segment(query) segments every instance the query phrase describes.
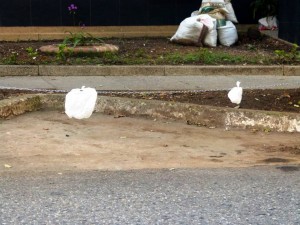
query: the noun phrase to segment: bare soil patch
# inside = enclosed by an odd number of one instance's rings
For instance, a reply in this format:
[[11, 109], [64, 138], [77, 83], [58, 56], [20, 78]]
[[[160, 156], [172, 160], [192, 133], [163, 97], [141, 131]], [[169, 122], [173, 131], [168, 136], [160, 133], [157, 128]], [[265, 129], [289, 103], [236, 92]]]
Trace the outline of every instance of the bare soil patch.
[[[248, 109], [261, 110], [272, 111], [287, 112], [291, 112], [300, 113], [300, 88], [298, 89], [272, 90], [243, 90], [243, 99], [240, 105], [240, 108]], [[222, 107], [235, 107], [236, 105], [231, 103], [228, 97], [227, 98], [228, 91], [220, 91], [188, 92], [176, 92], [172, 93], [161, 91], [163, 92], [150, 94], [148, 93], [134, 93], [122, 94], [121, 96], [144, 99], [153, 99], [158, 100], [179, 102], [213, 106]], [[119, 94], [111, 94], [111, 96], [120, 96]]]
[[[277, 133], [253, 132], [245, 130], [225, 131], [221, 129], [208, 129], [175, 122], [124, 117], [118, 118], [97, 113], [87, 120], [79, 120], [69, 119], [65, 114], [55, 111], [28, 113], [10, 120], [1, 120], [1, 131], [0, 172], [15, 171], [56, 171], [60, 172], [68, 170], [120, 170], [160, 168], [172, 169], [179, 168], [207, 168], [242, 167], [265, 165], [291, 166], [300, 164], [299, 154], [294, 154], [293, 148], [300, 145], [299, 133]], [[280, 146], [286, 150], [282, 151], [274, 146]]]

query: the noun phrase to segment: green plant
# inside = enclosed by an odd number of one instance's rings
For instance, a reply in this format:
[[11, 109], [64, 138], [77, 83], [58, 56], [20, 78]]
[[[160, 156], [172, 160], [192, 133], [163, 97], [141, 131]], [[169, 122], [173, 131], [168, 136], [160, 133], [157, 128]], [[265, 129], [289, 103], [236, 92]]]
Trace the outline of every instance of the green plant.
[[69, 32], [70, 36], [65, 37], [65, 38], [62, 44], [69, 45], [73, 47], [73, 48], [77, 46], [82, 46], [91, 45], [97, 43], [104, 43], [104, 41], [102, 39], [93, 37], [94, 36], [88, 33], [79, 32], [81, 33], [75, 33]]
[[67, 49], [67, 45], [65, 44], [59, 44], [58, 47], [58, 51], [56, 55], [56, 57], [58, 60], [66, 62], [67, 59], [70, 54], [71, 56], [71, 52], [68, 52]]
[[38, 53], [37, 48], [35, 51], [32, 47], [28, 47], [27, 49], [26, 47], [26, 53], [27, 51], [28, 55], [34, 59], [38, 56]]
[[275, 50], [275, 53], [278, 60], [282, 63], [289, 63], [291, 62], [300, 60], [299, 46], [296, 44], [294, 44], [290, 51], [280, 50]]
[[97, 43], [103, 43], [105, 42], [101, 39], [93, 37], [91, 34], [87, 33], [79, 32], [81, 33], [75, 33], [69, 32], [70, 36], [65, 37], [62, 43], [58, 45], [58, 51], [56, 55], [56, 58], [59, 60], [66, 62], [68, 57], [70, 57], [73, 53], [74, 48], [77, 46], [84, 46], [91, 45]]
[[163, 60], [165, 60], [168, 62], [175, 64], [185, 64], [201, 62], [201, 63], [208, 64], [229, 63], [237, 63], [245, 61], [245, 59], [239, 56], [232, 55], [227, 53], [218, 52], [214, 52], [210, 51], [207, 49], [200, 48], [199, 51], [191, 53], [184, 54], [178, 53], [172, 53], [167, 55], [163, 57]]
[[17, 52], [11, 52], [11, 54], [6, 58], [4, 59], [6, 60], [4, 60], [6, 64], [8, 64], [13, 65], [18, 63], [16, 63], [18, 54]]
[[278, 5], [278, 0], [254, 0], [250, 5], [253, 11], [253, 18], [256, 18], [257, 14], [258, 14], [263, 17], [275, 16], [277, 15]]

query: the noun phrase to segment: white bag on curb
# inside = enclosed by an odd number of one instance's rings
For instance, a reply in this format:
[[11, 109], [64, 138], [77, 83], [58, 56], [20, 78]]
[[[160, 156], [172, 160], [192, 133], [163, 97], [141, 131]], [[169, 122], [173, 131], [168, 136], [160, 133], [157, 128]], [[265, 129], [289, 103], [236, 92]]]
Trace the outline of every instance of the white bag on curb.
[[218, 30], [218, 34], [220, 43], [225, 46], [229, 46], [228, 47], [236, 43], [238, 39], [238, 35], [237, 30], [234, 24], [230, 21], [226, 21], [226, 26], [219, 27]]
[[243, 93], [243, 89], [244, 88], [240, 87], [240, 83], [238, 80], [236, 83], [237, 86], [232, 88], [229, 92], [228, 95], [228, 97], [232, 103], [237, 104], [239, 105], [241, 102]]
[[97, 91], [93, 88], [85, 88], [83, 85], [81, 89], [73, 89], [68, 93], [67, 94], [65, 100], [65, 112], [68, 116], [69, 118], [73, 118], [80, 119], [89, 118], [92, 114], [94, 110], [97, 98]]

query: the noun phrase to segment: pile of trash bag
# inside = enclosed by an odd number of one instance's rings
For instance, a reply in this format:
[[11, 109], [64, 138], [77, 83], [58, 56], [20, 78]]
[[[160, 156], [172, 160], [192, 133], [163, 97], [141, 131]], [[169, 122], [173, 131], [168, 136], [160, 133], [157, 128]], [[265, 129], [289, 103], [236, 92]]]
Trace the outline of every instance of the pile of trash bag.
[[278, 30], [278, 26], [277, 17], [275, 16], [268, 16], [270, 17], [266, 17], [259, 19], [258, 24], [259, 22], [259, 29], [260, 31], [267, 30]]
[[220, 44], [228, 47], [236, 43], [238, 39], [238, 35], [236, 27], [233, 23], [238, 23], [231, 1], [232, 0], [203, 0], [200, 9], [196, 11], [192, 12], [191, 16], [182, 21], [179, 26], [175, 34], [171, 39], [171, 41], [176, 43], [183, 44], [201, 46], [216, 47], [219, 41]]

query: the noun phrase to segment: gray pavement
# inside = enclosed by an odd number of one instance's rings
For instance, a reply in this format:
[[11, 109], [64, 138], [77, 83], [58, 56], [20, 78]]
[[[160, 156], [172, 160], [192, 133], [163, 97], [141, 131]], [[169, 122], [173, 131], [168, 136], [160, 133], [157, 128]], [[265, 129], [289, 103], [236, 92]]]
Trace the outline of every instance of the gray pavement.
[[295, 225], [300, 224], [300, 177], [299, 166], [291, 167], [258, 167], [234, 169], [198, 169], [148, 170], [113, 172], [86, 172], [76, 173], [70, 172], [61, 174], [57, 172], [37, 173], [3, 173], [0, 177], [0, 224], [73, 224], [169, 224], [179, 224], [224, 225], [228, 224], [243, 225], [247, 224], [264, 225]]
[[241, 81], [241, 86], [246, 89], [275, 89], [296, 88], [300, 88], [300, 76], [272, 76], [268, 75], [262, 76], [237, 75], [233, 76], [218, 76], [214, 75], [210, 76], [191, 76], [184, 75], [180, 76], [12, 76], [0, 77], [0, 88], [6, 87], [27, 88], [55, 89], [68, 91], [74, 88], [78, 88], [82, 86], [93, 87], [99, 90], [227, 90], [235, 86], [236, 81]]

